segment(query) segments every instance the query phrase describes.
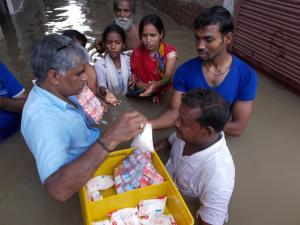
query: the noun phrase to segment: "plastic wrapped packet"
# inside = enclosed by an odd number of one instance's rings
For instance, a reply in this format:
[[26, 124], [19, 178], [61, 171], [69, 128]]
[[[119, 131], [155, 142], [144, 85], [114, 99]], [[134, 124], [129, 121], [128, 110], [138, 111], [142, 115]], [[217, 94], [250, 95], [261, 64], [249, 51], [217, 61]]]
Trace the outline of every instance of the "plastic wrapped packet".
[[111, 222], [108, 220], [101, 220], [103, 221], [98, 221], [92, 222], [92, 225], [111, 225]]
[[153, 163], [148, 163], [145, 167], [143, 171], [144, 177], [145, 175], [148, 179], [150, 184], [158, 184], [163, 182], [164, 180], [164, 179], [156, 170], [152, 164]]
[[127, 208], [121, 209], [111, 214], [111, 224], [116, 225], [140, 225], [139, 219], [138, 216], [138, 211], [136, 207], [134, 208]]
[[89, 119], [90, 117], [95, 123], [99, 123], [103, 116], [104, 108], [99, 100], [88, 87], [86, 84], [80, 94], [76, 96], [79, 103], [81, 105], [85, 112]]
[[164, 214], [167, 198], [168, 197], [164, 197], [162, 198], [154, 199], [144, 200], [139, 203], [138, 210], [138, 215], [139, 217], [143, 217], [151, 215], [155, 215], [158, 216], [163, 215], [163, 212]]
[[114, 185], [114, 181], [113, 176], [109, 175], [99, 175], [101, 176], [97, 176], [89, 180], [86, 185], [87, 192], [88, 198], [89, 199], [92, 201], [100, 200], [103, 199], [102, 194], [101, 196], [100, 190], [106, 190], [113, 186]]
[[143, 152], [140, 150], [135, 150], [132, 154], [127, 157], [122, 163], [114, 169], [114, 174], [115, 186], [118, 194], [120, 193], [135, 189], [142, 187], [148, 186], [152, 184], [156, 184], [161, 183], [164, 181], [163, 177], [158, 173], [152, 164], [151, 157], [151, 152]]
[[135, 137], [134, 138], [131, 144], [131, 147], [136, 147], [136, 149], [138, 149], [142, 151], [153, 152], [154, 150], [153, 140], [152, 133], [152, 125], [148, 123], [147, 123], [144, 128], [143, 132], [139, 134]]
[[177, 224], [174, 219], [172, 215], [161, 215], [159, 216], [153, 215], [146, 217], [140, 219], [140, 224], [143, 225], [177, 225]]
[[90, 199], [90, 201], [95, 201], [104, 199], [103, 198], [103, 197], [100, 192], [101, 191], [96, 190], [96, 191], [89, 192], [88, 190], [87, 196], [88, 194], [88, 199]]
[[92, 192], [98, 190], [106, 190], [113, 186], [114, 185], [114, 181], [113, 176], [109, 175], [102, 175], [94, 177], [87, 182], [86, 187], [89, 192]]

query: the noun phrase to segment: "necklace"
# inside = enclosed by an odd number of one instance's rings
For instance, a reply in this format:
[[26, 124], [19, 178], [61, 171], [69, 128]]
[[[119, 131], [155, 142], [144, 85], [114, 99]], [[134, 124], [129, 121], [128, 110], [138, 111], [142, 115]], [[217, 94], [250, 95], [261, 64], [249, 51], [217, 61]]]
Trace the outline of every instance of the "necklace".
[[208, 72], [214, 76], [214, 77], [218, 77], [226, 75], [229, 71], [231, 67], [232, 63], [232, 58], [227, 64], [220, 69], [218, 69], [212, 70], [208, 63], [204, 63], [204, 66], [207, 71]]

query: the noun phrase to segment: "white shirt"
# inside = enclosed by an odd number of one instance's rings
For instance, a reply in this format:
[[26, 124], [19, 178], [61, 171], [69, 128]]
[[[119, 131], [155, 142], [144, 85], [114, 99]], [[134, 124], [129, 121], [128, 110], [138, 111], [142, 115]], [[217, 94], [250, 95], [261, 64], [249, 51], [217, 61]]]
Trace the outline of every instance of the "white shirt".
[[127, 86], [130, 74], [131, 74], [130, 63], [130, 58], [128, 55], [122, 54], [120, 56], [121, 64], [121, 68], [119, 69], [116, 68], [112, 60], [108, 54], [106, 54], [104, 58], [101, 58], [95, 63], [95, 67], [97, 78], [98, 87], [99, 86], [105, 87], [115, 94], [121, 94], [125, 95], [127, 91]]
[[178, 138], [175, 133], [169, 137], [169, 142], [172, 147], [169, 160], [166, 165], [168, 171], [183, 195], [199, 198], [201, 206], [196, 215], [200, 216], [203, 221], [213, 225], [218, 225], [222, 224], [226, 221], [228, 216], [227, 211], [231, 195], [234, 187], [235, 169], [233, 161], [225, 140], [223, 131], [220, 140], [211, 146], [203, 150], [188, 156], [181, 156], [185, 145], [185, 142]]

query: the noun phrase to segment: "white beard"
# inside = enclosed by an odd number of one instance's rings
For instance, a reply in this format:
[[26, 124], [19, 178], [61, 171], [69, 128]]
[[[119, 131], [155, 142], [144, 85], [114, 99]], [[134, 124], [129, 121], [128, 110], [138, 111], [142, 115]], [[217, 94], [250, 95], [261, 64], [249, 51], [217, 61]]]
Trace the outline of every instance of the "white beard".
[[127, 31], [132, 27], [133, 23], [133, 18], [131, 17], [132, 18], [128, 18], [116, 17], [115, 20], [115, 24], [119, 26], [125, 31]]

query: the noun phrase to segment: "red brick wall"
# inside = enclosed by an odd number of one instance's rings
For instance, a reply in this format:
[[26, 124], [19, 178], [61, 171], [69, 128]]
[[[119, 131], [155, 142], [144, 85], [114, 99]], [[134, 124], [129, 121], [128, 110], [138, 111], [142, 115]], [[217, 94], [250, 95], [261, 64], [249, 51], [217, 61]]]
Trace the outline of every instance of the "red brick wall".
[[223, 5], [223, 0], [143, 0], [143, 2], [149, 4], [158, 9], [164, 12], [170, 16], [179, 23], [191, 27], [194, 19], [195, 19], [197, 15], [199, 15], [204, 8], [206, 8], [210, 7], [214, 5]]

